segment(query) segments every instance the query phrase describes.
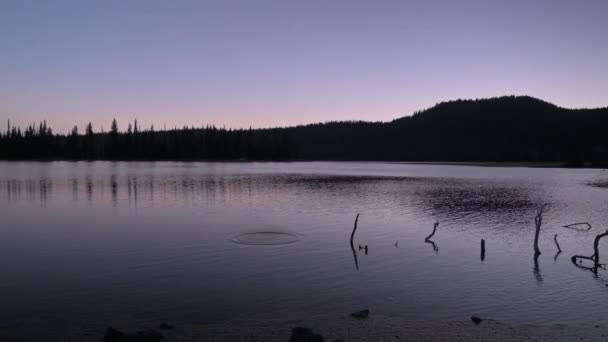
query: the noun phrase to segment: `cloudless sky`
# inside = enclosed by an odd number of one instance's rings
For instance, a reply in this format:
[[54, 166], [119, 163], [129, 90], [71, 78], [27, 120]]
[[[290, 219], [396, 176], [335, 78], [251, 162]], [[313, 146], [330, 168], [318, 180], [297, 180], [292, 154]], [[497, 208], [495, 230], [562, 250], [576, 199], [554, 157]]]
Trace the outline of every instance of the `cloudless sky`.
[[109, 128], [112, 118], [117, 118], [121, 131], [136, 118], [144, 125], [158, 128], [209, 123], [229, 127], [259, 127], [291, 125], [334, 120], [391, 120], [442, 101], [460, 98], [478, 98], [513, 94], [535, 96], [565, 107], [601, 107], [608, 105], [608, 0], [466, 1], [354, 1], [225, 0], [221, 1], [87, 0], [61, 1], [0, 0], [0, 120], [22, 125], [46, 119], [56, 131], [66, 132], [76, 123], [82, 132], [85, 122], [92, 121], [96, 129]]

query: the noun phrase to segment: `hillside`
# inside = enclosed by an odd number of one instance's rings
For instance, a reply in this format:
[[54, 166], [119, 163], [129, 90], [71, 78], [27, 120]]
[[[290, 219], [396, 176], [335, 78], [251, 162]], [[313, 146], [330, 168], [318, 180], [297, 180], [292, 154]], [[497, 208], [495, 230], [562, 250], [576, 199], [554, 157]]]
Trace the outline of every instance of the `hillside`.
[[[334, 123], [322, 125], [312, 125], [291, 129], [299, 147], [305, 146], [301, 154], [309, 159], [319, 156], [329, 159], [372, 159], [418, 161], [519, 161], [542, 162], [569, 162], [573, 163], [608, 160], [608, 137], [605, 133], [608, 128], [608, 108], [596, 109], [565, 109], [531, 97], [510, 97], [475, 100], [461, 100], [441, 103], [429, 109], [386, 123]], [[310, 136], [316, 137], [309, 141]]]

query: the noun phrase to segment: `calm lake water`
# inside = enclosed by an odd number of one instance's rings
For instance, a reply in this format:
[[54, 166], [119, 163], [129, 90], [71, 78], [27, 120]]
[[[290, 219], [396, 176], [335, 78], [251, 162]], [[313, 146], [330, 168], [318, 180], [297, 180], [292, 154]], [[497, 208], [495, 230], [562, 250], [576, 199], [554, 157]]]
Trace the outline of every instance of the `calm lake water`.
[[[301, 314], [348, 313], [366, 308], [375, 313], [415, 320], [463, 320], [474, 314], [511, 323], [608, 323], [608, 272], [601, 271], [597, 274], [575, 267], [569, 259], [574, 254], [591, 255], [594, 236], [608, 228], [608, 174], [605, 170], [518, 168], [373, 163], [262, 163], [78, 162], [0, 162], [0, 319], [70, 319], [78, 317], [105, 317], [117, 314], [170, 320], [217, 321], [252, 315], [292, 312]], [[535, 264], [533, 257], [534, 216], [542, 203], [549, 203], [540, 239], [541, 256]], [[358, 271], [348, 242], [357, 212], [360, 216], [356, 237]], [[589, 233], [561, 227], [584, 220], [594, 225]], [[436, 220], [440, 222], [433, 245], [423, 242]], [[480, 241], [486, 239], [486, 258], [480, 261]], [[564, 252], [556, 256], [555, 233]], [[608, 240], [600, 244], [608, 263]], [[358, 250], [358, 245], [368, 245], [368, 254]]]

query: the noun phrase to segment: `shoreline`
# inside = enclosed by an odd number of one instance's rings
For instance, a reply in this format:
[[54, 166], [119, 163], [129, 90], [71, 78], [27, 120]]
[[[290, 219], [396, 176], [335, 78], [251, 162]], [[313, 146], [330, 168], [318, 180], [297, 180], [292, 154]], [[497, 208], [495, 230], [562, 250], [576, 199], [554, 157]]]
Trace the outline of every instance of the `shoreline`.
[[608, 327], [593, 324], [572, 326], [564, 324], [542, 325], [514, 325], [489, 319], [477, 324], [468, 319], [460, 321], [415, 321], [371, 314], [367, 319], [357, 319], [344, 315], [327, 315], [310, 318], [300, 318], [288, 316], [260, 317], [230, 320], [212, 323], [203, 323], [172, 321], [167, 322], [175, 329], [167, 330], [158, 330], [159, 321], [112, 318], [102, 323], [88, 321], [84, 322], [22, 322], [18, 325], [5, 326], [0, 335], [2, 341], [21, 340], [34, 342], [39, 341], [100, 341], [108, 326], [127, 332], [156, 330], [164, 335], [164, 342], [195, 342], [199, 341], [232, 342], [244, 341], [289, 342], [293, 327], [308, 327], [328, 341], [360, 342], [383, 341], [439, 341], [443, 342], [476, 341], [586, 341], [605, 341], [608, 334]]
[[267, 160], [221, 159], [217, 160], [213, 159], [144, 159], [122, 160], [98, 159], [91, 160], [81, 159], [0, 159], [0, 162], [46, 162], [50, 163], [57, 162], [71, 162], [75, 163], [84, 162], [88, 163], [97, 162], [118, 162], [122, 163], [135, 162], [147, 162], [194, 163], [202, 162], [209, 163], [310, 163], [319, 162], [336, 163], [393, 164], [416, 165], [434, 165], [457, 166], [496, 167], [548, 168], [581, 169], [608, 169], [608, 163], [591, 163], [575, 164], [564, 162], [494, 162], [472, 161], [401, 161], [379, 160], [300, 160], [296, 159], [290, 160]]

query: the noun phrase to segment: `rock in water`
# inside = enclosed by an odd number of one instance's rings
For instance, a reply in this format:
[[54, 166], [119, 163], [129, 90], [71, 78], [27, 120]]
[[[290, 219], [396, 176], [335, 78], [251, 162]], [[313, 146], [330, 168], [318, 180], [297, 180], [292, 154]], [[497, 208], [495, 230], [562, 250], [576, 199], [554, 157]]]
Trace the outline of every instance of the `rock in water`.
[[132, 333], [124, 333], [117, 330], [109, 326], [104, 336], [102, 342], [161, 342], [164, 337], [161, 333], [154, 331], [144, 331]]
[[325, 339], [321, 335], [313, 333], [312, 329], [303, 327], [297, 327], [292, 330], [292, 334], [289, 342], [325, 342]]
[[107, 342], [120, 341], [125, 335], [125, 334], [111, 327], [108, 327], [104, 335], [102, 342]]
[[361, 319], [367, 318], [369, 315], [370, 311], [368, 309], [353, 313], [349, 316], [356, 318]]
[[479, 324], [484, 321], [483, 320], [483, 319], [480, 318], [476, 316], [472, 316], [471, 319], [475, 324]]

